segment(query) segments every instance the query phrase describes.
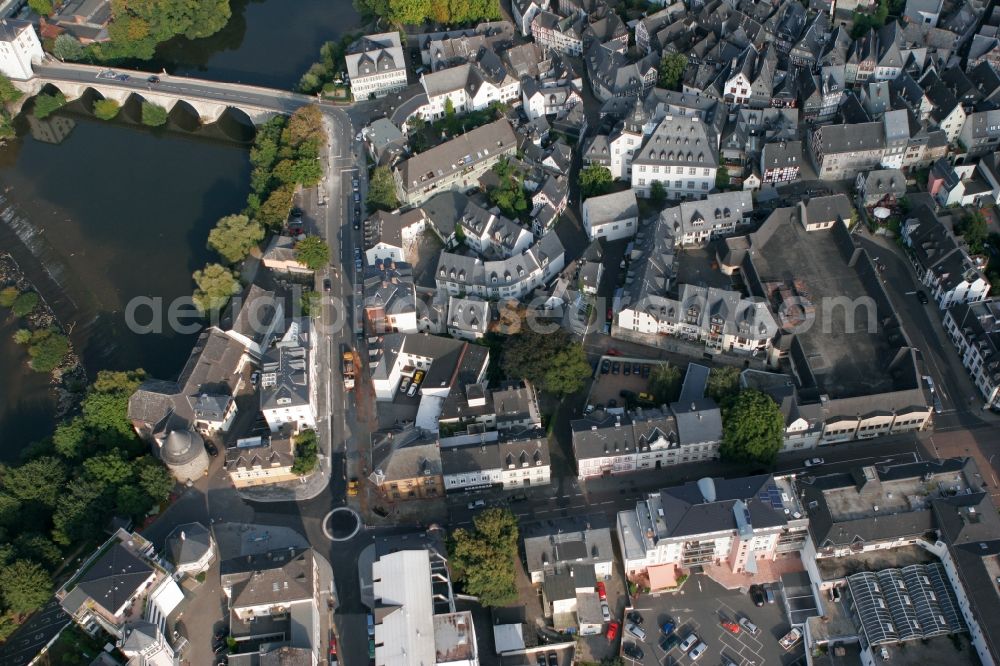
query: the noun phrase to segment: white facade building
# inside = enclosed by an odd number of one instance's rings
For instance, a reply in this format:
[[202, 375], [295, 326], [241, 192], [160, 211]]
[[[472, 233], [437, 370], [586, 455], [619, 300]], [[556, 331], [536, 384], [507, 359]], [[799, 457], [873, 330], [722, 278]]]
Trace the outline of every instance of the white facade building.
[[1000, 299], [990, 299], [978, 302], [956, 305], [947, 310], [944, 316], [943, 324], [956, 347], [963, 364], [983, 397], [987, 406], [1000, 406]]
[[12, 79], [19, 80], [26, 80], [33, 77], [32, 64], [40, 63], [45, 56], [41, 44], [34, 28], [29, 22], [9, 19], [0, 19], [0, 73]]
[[406, 63], [398, 31], [364, 36], [349, 47], [345, 58], [353, 97], [357, 100], [367, 100], [370, 96], [381, 97], [404, 88], [407, 84]]
[[660, 182], [669, 198], [677, 199], [705, 197], [714, 188], [718, 164], [718, 136], [697, 116], [666, 116], [635, 154], [632, 163], [631, 183], [638, 196], [648, 197], [653, 182]]
[[260, 393], [261, 410], [272, 432], [278, 432], [283, 426], [290, 425], [297, 431], [316, 428], [316, 394], [315, 341], [307, 318], [300, 318], [291, 322], [283, 338], [264, 357], [261, 364]]
[[584, 201], [582, 207], [583, 227], [591, 240], [602, 238], [608, 241], [618, 240], [634, 236], [637, 230], [639, 210], [635, 192], [631, 190], [624, 191], [600, 196], [590, 197]]

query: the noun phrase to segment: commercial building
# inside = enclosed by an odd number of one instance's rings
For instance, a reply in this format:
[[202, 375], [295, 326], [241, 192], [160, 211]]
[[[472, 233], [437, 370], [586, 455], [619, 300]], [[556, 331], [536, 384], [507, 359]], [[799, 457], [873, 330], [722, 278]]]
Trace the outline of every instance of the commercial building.
[[667, 115], [647, 138], [632, 160], [631, 183], [638, 196], [648, 197], [653, 182], [660, 182], [670, 199], [702, 198], [715, 187], [718, 158], [719, 135], [697, 116], [675, 116]]
[[260, 400], [261, 411], [273, 434], [287, 426], [297, 431], [316, 428], [316, 398], [315, 337], [312, 332], [307, 317], [291, 321], [281, 340], [261, 359]]
[[373, 96], [380, 97], [404, 89], [407, 83], [406, 63], [398, 31], [364, 36], [348, 47], [345, 57], [352, 94], [355, 100], [366, 100]]
[[734, 573], [744, 573], [751, 577], [758, 570], [757, 561], [776, 559], [785, 554], [798, 554], [807, 539], [807, 519], [801, 511], [792, 488], [787, 480], [769, 475], [759, 475], [734, 479], [703, 479], [651, 493], [632, 510], [618, 512], [617, 534], [625, 572], [630, 579], [645, 575], [651, 580], [664, 576], [673, 578], [680, 573], [699, 571], [706, 567], [720, 566]]
[[282, 433], [271, 436], [250, 437], [237, 440], [236, 445], [226, 448], [224, 467], [235, 489], [291, 481], [299, 477], [291, 471], [294, 463], [294, 446], [292, 437]]
[[414, 205], [422, 203], [437, 193], [449, 190], [467, 190], [477, 185], [478, 178], [501, 159], [514, 153], [517, 146], [517, 139], [509, 122], [505, 118], [467, 132], [422, 153], [413, 156], [397, 165], [394, 170], [398, 199], [405, 204]]
[[446, 560], [437, 549], [404, 549], [379, 555], [372, 565], [372, 581], [375, 655], [374, 660], [378, 666], [409, 666], [413, 664], [448, 666], [479, 666], [478, 646], [472, 616], [469, 611], [456, 611]]

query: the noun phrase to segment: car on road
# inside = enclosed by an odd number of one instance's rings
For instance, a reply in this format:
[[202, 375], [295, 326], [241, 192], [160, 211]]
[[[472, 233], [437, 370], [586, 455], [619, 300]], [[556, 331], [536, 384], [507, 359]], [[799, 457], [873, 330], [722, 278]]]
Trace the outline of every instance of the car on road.
[[825, 462], [824, 458], [816, 457], [814, 458], [808, 459], [804, 461], [805, 467], [813, 467], [823, 465]]
[[205, 448], [210, 455], [210, 456], [214, 457], [218, 456], [219, 452], [218, 448], [213, 443], [209, 441], [205, 441]]
[[601, 601], [606, 601], [607, 598], [606, 593], [606, 589], [604, 581], [598, 581], [595, 587]]
[[508, 503], [516, 503], [526, 501], [529, 499], [528, 494], [523, 492], [515, 493], [508, 498]]
[[370, 660], [375, 658], [375, 639], [370, 637], [369, 642], [369, 647], [368, 651]]
[[601, 370], [601, 374], [608, 374], [610, 370], [611, 365], [610, 360], [604, 359], [601, 364], [600, 368]]
[[609, 622], [608, 628], [606, 632], [606, 639], [610, 642], [616, 639], [619, 633], [620, 623], [616, 621]]
[[356, 191], [354, 193], [354, 201], [356, 202], [360, 202], [361, 198], [360, 197], [360, 193]]
[[625, 643], [623, 647], [623, 654], [630, 659], [637, 661], [642, 661], [644, 657], [644, 652], [639, 646], [633, 643]]
[[352, 179], [352, 188], [355, 192], [359, 191], [359, 181], [357, 178], [353, 178], [355, 179]]
[[360, 271], [363, 267], [363, 263], [361, 259], [357, 258], [356, 260], [355, 258], [355, 266], [356, 270]]
[[742, 628], [751, 635], [756, 636], [760, 631], [756, 624], [752, 622], [748, 617], [742, 617], [739, 619], [739, 623]]
[[750, 586], [749, 590], [749, 594], [754, 604], [759, 607], [763, 606], [765, 604], [766, 600], [764, 593], [760, 585], [755, 584]]
[[682, 652], [687, 652], [697, 644], [700, 642], [700, 638], [694, 632], [685, 638], [680, 644], [680, 648]]
[[916, 297], [919, 302], [924, 305], [928, 304], [929, 300], [926, 294], [923, 290], [917, 290], [916, 293]]
[[329, 645], [329, 653], [332, 657], [337, 655], [337, 642], [335, 637], [331, 637]]
[[605, 351], [606, 355], [611, 356], [621, 356], [621, 352], [618, 350], [614, 348], [610, 348]]
[[472, 502], [469, 502], [467, 506], [468, 509], [472, 510], [485, 507], [487, 505], [483, 499], [479, 499]]
[[147, 78], [147, 82], [152, 84], [156, 84], [160, 82], [160, 77], [155, 75], [152, 75]]
[[324, 278], [323, 283], [323, 288], [325, 292], [330, 292], [332, 288], [332, 283], [330, 279], [331, 278]]
[[646, 634], [644, 630], [633, 622], [629, 622], [625, 628], [626, 632], [636, 637], [641, 641], [645, 641], [646, 637]]
[[119, 81], [125, 82], [130, 80], [130, 75], [124, 74], [122, 74], [117, 77]]
[[688, 654], [689, 658], [693, 661], [698, 660], [707, 650], [707, 645], [702, 642], [695, 646]]

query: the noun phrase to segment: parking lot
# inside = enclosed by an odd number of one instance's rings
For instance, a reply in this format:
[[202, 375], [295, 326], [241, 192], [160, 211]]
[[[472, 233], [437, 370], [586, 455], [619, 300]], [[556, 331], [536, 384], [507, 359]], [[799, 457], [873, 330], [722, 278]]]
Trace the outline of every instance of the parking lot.
[[[604, 356], [600, 361], [587, 403], [597, 408], [600, 404], [605, 407], [614, 406], [624, 407], [626, 400], [621, 396], [621, 391], [629, 391], [637, 395], [643, 392], [648, 392], [648, 378], [652, 368], [661, 362], [647, 359]], [[638, 367], [639, 373], [633, 372]], [[627, 368], [629, 374], [624, 374]]]
[[[634, 608], [643, 618], [642, 627], [647, 636], [641, 642], [627, 632], [623, 633], [622, 654], [628, 666], [647, 666], [701, 664], [715, 665], [728, 663], [726, 659], [741, 666], [805, 664], [802, 642], [788, 653], [779, 646], [778, 641], [790, 628], [780, 594], [775, 594], [775, 603], [757, 607], [748, 595], [737, 590], [727, 590], [705, 576], [693, 575], [679, 593], [654, 596], [640, 596]], [[664, 650], [665, 637], [660, 628], [668, 620], [676, 624], [675, 634], [681, 641], [694, 632], [707, 649], [695, 662], [675, 644]], [[743, 629], [734, 635], [721, 626], [722, 621], [736, 622], [744, 616], [759, 628], [756, 636]], [[643, 659], [628, 658], [628, 644], [639, 647]]]

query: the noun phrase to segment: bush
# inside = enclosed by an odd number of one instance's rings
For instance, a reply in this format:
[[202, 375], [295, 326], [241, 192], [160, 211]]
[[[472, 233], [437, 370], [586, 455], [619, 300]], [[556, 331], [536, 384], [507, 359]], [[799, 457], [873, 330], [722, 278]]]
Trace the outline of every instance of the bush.
[[37, 372], [50, 372], [59, 367], [69, 351], [69, 341], [67, 337], [55, 331], [42, 329], [33, 333], [28, 349], [28, 353], [31, 358], [30, 366]]
[[233, 272], [220, 264], [208, 264], [205, 268], [194, 273], [193, 278], [198, 286], [193, 295], [193, 301], [200, 312], [205, 313], [219, 310], [224, 307], [231, 297], [240, 291], [240, 284]]
[[141, 107], [142, 111], [142, 123], [148, 126], [157, 127], [165, 125], [168, 118], [168, 113], [166, 109], [160, 106], [147, 102], [143, 102]]
[[10, 286], [0, 290], [0, 306], [9, 308], [12, 307], [19, 294], [17, 287]]
[[318, 460], [318, 442], [316, 433], [312, 430], [304, 430], [296, 436], [294, 440], [295, 446], [295, 457], [291, 471], [295, 474], [300, 475], [304, 475], [312, 472], [316, 467]]
[[112, 120], [117, 116], [120, 110], [120, 104], [116, 101], [112, 99], [103, 99], [95, 102], [94, 104], [93, 111], [96, 118], [103, 120]]
[[60, 91], [53, 94], [41, 94], [35, 97], [34, 110], [33, 112], [37, 119], [45, 119], [67, 104], [67, 99]]
[[39, 298], [37, 292], [25, 292], [18, 295], [11, 306], [12, 311], [16, 317], [24, 317], [30, 314], [38, 304]]

